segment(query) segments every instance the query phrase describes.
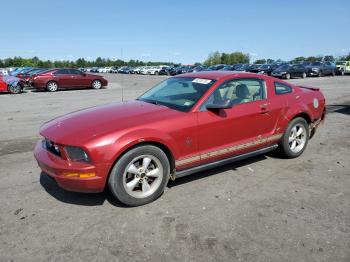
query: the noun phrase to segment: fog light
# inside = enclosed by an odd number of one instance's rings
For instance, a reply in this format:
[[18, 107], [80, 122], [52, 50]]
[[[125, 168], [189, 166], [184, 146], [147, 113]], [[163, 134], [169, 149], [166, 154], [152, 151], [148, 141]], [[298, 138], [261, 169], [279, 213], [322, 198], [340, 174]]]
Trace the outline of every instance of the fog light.
[[63, 176], [70, 177], [85, 178], [95, 177], [97, 175], [94, 173], [76, 173], [66, 172], [68, 173], [63, 173]]

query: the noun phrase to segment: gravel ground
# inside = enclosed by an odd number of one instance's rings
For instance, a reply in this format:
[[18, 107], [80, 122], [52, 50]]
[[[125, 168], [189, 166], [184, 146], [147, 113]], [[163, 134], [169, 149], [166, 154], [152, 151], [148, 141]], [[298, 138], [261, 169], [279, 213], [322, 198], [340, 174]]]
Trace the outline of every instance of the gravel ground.
[[73, 193], [62, 190], [40, 173], [32, 153], [35, 142], [39, 139], [38, 130], [42, 123], [60, 115], [83, 108], [120, 100], [123, 92], [125, 100], [134, 98], [165, 77], [124, 75], [107, 75], [111, 85], [106, 89], [61, 91], [54, 93], [28, 91], [21, 95], [0, 94], [0, 239], [0, 261], [209, 261], [333, 261], [350, 262], [350, 76], [299, 79], [289, 80], [294, 83], [320, 87], [326, 96], [328, 107], [326, 122], [318, 131], [301, 157], [290, 160], [281, 159], [274, 153], [257, 157], [169, 182], [164, 195], [158, 200], [145, 206], [134, 208], [127, 208], [114, 200], [110, 193], [92, 194]]

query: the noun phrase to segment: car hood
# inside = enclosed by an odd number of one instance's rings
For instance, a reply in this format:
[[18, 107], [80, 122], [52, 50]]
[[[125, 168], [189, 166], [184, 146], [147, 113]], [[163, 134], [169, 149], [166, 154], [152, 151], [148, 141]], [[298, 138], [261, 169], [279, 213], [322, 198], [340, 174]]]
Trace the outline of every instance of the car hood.
[[40, 134], [45, 137], [59, 144], [78, 146], [95, 139], [121, 131], [134, 128], [142, 128], [146, 124], [152, 123], [185, 113], [183, 113], [163, 106], [151, 104], [144, 102], [135, 100], [133, 101], [114, 103], [90, 108], [78, 111], [56, 118], [46, 123], [41, 127]]

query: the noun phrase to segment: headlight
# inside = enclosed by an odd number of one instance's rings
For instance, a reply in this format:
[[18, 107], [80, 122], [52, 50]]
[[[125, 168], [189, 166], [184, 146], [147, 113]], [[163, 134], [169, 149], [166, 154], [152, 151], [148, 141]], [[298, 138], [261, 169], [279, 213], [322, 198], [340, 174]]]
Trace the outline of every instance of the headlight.
[[61, 156], [60, 147], [52, 141], [46, 138], [42, 141], [42, 144], [43, 148], [44, 148], [54, 154], [58, 156]]
[[85, 151], [79, 147], [71, 146], [65, 146], [64, 148], [70, 160], [75, 161], [90, 162], [90, 158], [89, 157]]

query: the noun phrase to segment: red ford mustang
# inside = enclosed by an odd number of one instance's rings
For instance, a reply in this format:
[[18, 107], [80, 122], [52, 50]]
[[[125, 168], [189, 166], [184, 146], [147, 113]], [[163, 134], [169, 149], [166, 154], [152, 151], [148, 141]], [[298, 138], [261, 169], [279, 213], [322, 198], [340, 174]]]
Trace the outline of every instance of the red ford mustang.
[[278, 147], [285, 156], [291, 158], [299, 156], [305, 149], [308, 142], [325, 116], [325, 99], [319, 89], [296, 86], [271, 77], [249, 73], [237, 73], [220, 71], [185, 74], [165, 80], [134, 101], [108, 104], [75, 112], [55, 119], [43, 125], [40, 132], [44, 139], [37, 144], [34, 154], [42, 171], [51, 177], [64, 189], [82, 192], [101, 192], [108, 185], [114, 196], [126, 205], [135, 206], [149, 203], [160, 196], [169, 180], [203, 170], [273, 150]]
[[76, 69], [55, 69], [48, 71], [37, 74], [29, 81], [34, 88], [41, 89], [46, 89], [47, 91], [54, 92], [61, 88], [66, 88], [88, 87], [96, 89], [99, 89], [108, 84], [107, 80], [100, 76], [99, 75], [87, 74]]

